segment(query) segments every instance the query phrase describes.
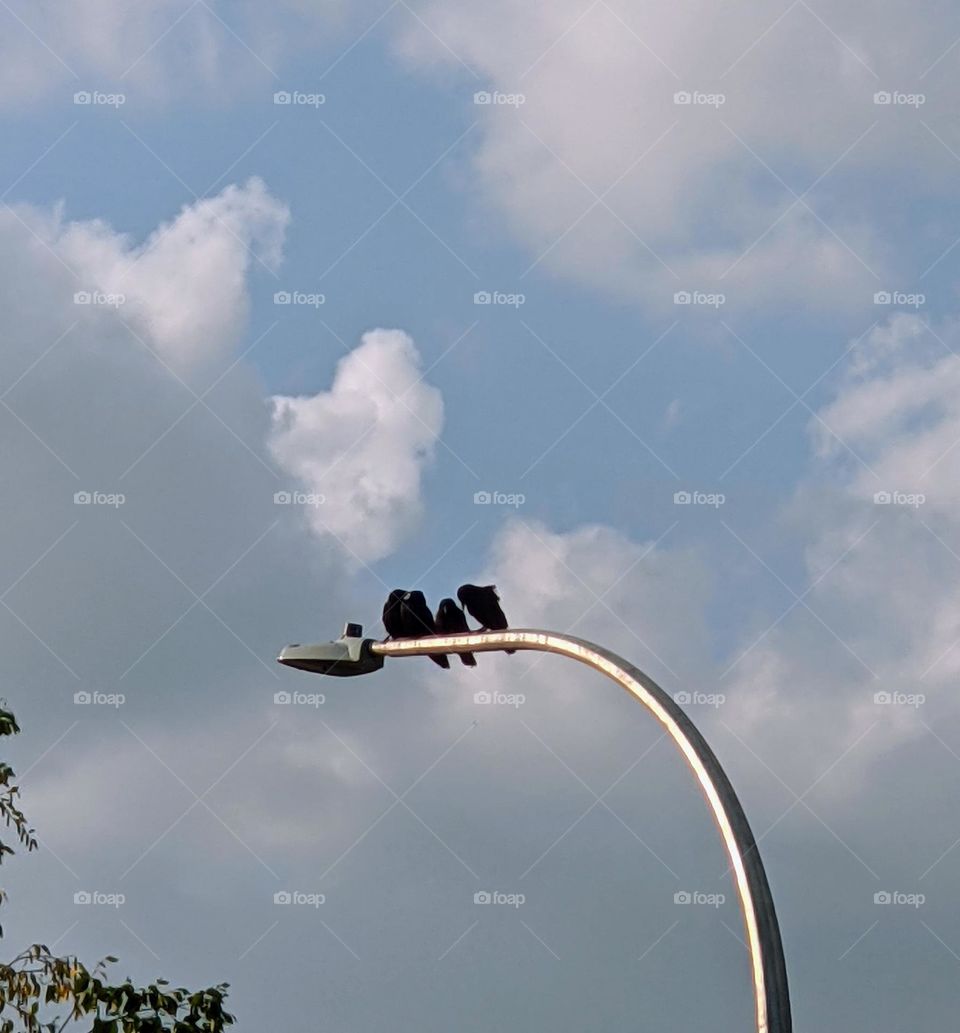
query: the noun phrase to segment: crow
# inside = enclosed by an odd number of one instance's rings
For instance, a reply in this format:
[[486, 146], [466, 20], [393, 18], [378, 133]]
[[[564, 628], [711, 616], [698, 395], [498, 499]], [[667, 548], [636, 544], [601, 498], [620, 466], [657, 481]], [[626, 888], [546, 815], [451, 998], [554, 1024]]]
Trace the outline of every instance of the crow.
[[[506, 630], [508, 626], [507, 619], [500, 605], [495, 585], [479, 586], [464, 583], [457, 591], [457, 597], [467, 612], [482, 625], [482, 630]], [[516, 650], [505, 650], [510, 654]]]
[[384, 605], [382, 619], [388, 640], [402, 638], [404, 634], [401, 607], [403, 598], [407, 590], [393, 589]]
[[[453, 599], [445, 598], [440, 602], [436, 617], [436, 626], [438, 633], [446, 635], [467, 634], [470, 630], [464, 613]], [[473, 653], [459, 653], [461, 662], [466, 666], [475, 667], [477, 662]]]
[[[433, 616], [423, 593], [419, 591], [409, 591], [404, 594], [400, 606], [401, 623], [404, 637], [413, 638], [436, 635], [437, 631]], [[449, 669], [449, 658], [444, 654], [432, 654], [429, 658], [443, 669]]]

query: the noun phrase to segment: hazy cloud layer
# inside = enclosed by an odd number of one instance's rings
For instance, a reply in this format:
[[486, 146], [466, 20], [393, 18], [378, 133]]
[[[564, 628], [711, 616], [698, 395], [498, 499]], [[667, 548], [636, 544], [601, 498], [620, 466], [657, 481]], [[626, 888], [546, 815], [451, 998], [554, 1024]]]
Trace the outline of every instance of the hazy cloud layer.
[[348, 16], [340, 0], [309, 4], [301, 0], [284, 0], [267, 14], [254, 3], [225, 5], [215, 0], [150, 0], [132, 6], [112, 0], [53, 0], [40, 6], [14, 0], [4, 9], [0, 70], [0, 106], [31, 105], [54, 98], [68, 100], [74, 92], [118, 92], [144, 103], [161, 104], [187, 98], [220, 104], [254, 83], [270, 89], [282, 57], [299, 47], [306, 31], [314, 39], [340, 39]]
[[654, 9], [616, 3], [531, 5], [506, 0], [481, 10], [467, 3], [428, 5], [424, 25], [405, 26], [398, 48], [415, 66], [444, 66], [482, 101], [474, 110], [483, 134], [472, 165], [481, 202], [502, 212], [507, 226], [528, 249], [533, 263], [542, 263], [596, 287], [666, 308], [676, 292], [723, 293], [730, 307], [816, 305], [818, 310], [860, 308], [893, 277], [915, 275], [941, 254], [932, 239], [914, 267], [912, 254], [893, 256], [881, 230], [889, 213], [889, 199], [906, 177], [923, 192], [943, 193], [954, 161], [942, 136], [952, 103], [952, 71], [942, 59], [950, 41], [941, 35], [936, 4], [887, 6], [879, 17], [872, 6], [853, 0], [820, 12], [803, 3], [776, 12], [757, 2], [722, 8], [696, 0]]

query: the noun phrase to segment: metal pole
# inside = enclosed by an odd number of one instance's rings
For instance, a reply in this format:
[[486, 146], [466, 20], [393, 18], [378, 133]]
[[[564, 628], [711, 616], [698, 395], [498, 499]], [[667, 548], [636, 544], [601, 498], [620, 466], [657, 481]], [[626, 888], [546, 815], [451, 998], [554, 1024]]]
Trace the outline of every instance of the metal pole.
[[587, 641], [558, 633], [536, 629], [512, 629], [507, 631], [364, 643], [372, 654], [388, 657], [502, 650], [506, 648], [553, 653], [566, 656], [585, 664], [613, 679], [652, 713], [677, 745], [699, 782], [721, 833], [737, 886], [746, 932], [754, 989], [757, 1033], [792, 1033], [787, 977], [780, 933], [770, 889], [755, 839], [735, 791], [712, 750], [684, 711], [649, 677], [614, 653]]

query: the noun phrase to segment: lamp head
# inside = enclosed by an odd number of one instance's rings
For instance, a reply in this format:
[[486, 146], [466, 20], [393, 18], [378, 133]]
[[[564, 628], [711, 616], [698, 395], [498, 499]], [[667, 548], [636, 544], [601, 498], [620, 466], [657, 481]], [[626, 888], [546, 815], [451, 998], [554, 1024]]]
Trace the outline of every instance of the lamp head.
[[287, 666], [314, 673], [342, 677], [347, 677], [371, 673], [382, 668], [385, 658], [370, 651], [371, 639], [364, 639], [362, 625], [348, 621], [341, 637], [333, 642], [306, 645], [292, 644], [285, 647], [278, 656], [278, 662]]

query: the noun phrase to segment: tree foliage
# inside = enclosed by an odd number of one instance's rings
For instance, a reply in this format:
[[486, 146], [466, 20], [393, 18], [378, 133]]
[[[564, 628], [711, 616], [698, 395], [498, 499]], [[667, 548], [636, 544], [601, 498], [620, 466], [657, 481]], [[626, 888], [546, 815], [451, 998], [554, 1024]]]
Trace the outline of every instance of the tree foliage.
[[[224, 1010], [227, 983], [197, 991], [171, 987], [162, 979], [141, 988], [129, 980], [119, 983], [109, 982], [106, 970], [118, 960], [108, 955], [90, 970], [74, 957], [57, 957], [43, 944], [35, 944], [7, 963], [0, 963], [0, 1033], [58, 1033], [68, 1027], [95, 1033], [219, 1033], [234, 1023], [234, 1017]], [[7, 829], [12, 829], [17, 844], [28, 852], [37, 849], [37, 840], [18, 804], [19, 790], [12, 767], [0, 761], [0, 817]], [[20, 730], [13, 714], [0, 704], [0, 737], [17, 734]], [[0, 864], [15, 848], [0, 838]], [[0, 889], [0, 904], [7, 898]]]

